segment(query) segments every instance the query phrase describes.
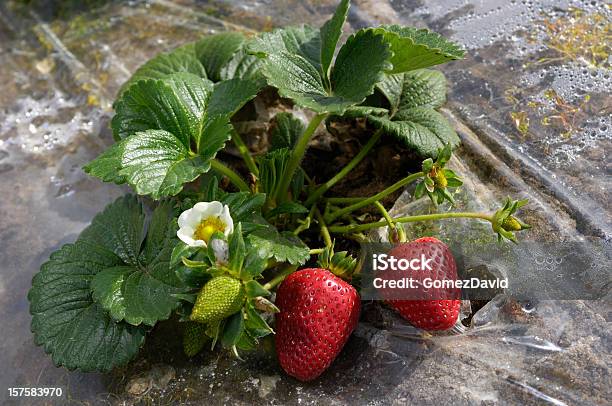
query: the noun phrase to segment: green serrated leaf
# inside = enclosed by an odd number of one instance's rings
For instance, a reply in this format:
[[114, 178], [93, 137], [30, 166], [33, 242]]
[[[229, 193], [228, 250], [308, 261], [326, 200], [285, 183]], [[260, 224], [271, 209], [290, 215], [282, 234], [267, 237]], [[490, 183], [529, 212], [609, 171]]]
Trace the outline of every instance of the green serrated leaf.
[[369, 115], [380, 116], [384, 116], [389, 114], [389, 110], [385, 108], [369, 106], [361, 105], [356, 106], [352, 106], [346, 109], [342, 115], [342, 117], [347, 118], [354, 118], [365, 117]]
[[436, 109], [442, 106], [446, 101], [446, 80], [443, 74], [438, 71], [426, 69], [421, 69], [401, 74], [389, 75], [381, 82], [376, 86], [391, 104], [391, 116], [398, 111], [415, 107], [428, 107]]
[[300, 27], [288, 27], [275, 30], [269, 33], [263, 33], [258, 37], [254, 38], [247, 46], [248, 52], [262, 56], [278, 55], [283, 54], [294, 54], [303, 58], [318, 71], [321, 63], [320, 59], [321, 55], [321, 40], [319, 30], [313, 28], [309, 26], [305, 25]]
[[248, 235], [247, 240], [252, 248], [257, 252], [260, 257], [265, 259], [272, 258], [279, 262], [287, 262], [293, 265], [302, 265], [310, 258], [309, 249], [300, 239], [289, 232], [279, 233], [272, 225], [264, 229], [257, 230]]
[[125, 298], [125, 304], [126, 308], [125, 319], [129, 324], [138, 325], [142, 323], [153, 326], [160, 320], [166, 320], [170, 317], [171, 313], [178, 305], [178, 299], [174, 294], [178, 289], [174, 286], [169, 285], [163, 280], [166, 276], [161, 268], [145, 271], [133, 272], [127, 279], [124, 284], [122, 289], [122, 293]]
[[388, 101], [391, 108], [391, 114], [394, 114], [399, 106], [401, 97], [404, 83], [404, 73], [398, 74], [387, 74], [383, 80], [377, 83], [376, 87], [383, 95]]
[[435, 70], [425, 69], [421, 69], [405, 73], [400, 101], [397, 110], [402, 110], [417, 107], [428, 107], [437, 109], [443, 105], [446, 101], [446, 77], [440, 72]]
[[434, 110], [429, 108], [418, 107], [410, 109], [403, 110], [397, 113], [393, 119], [379, 117], [369, 116], [367, 120], [377, 127], [382, 127], [386, 133], [392, 135], [407, 146], [414, 149], [422, 156], [436, 157], [440, 148], [444, 147], [446, 144], [450, 144], [454, 147], [458, 146], [460, 141], [454, 130], [442, 115]]
[[208, 166], [210, 160], [214, 158], [219, 151], [224, 148], [226, 142], [231, 139], [231, 135], [232, 127], [228, 120], [227, 116], [219, 116], [215, 117], [209, 117], [203, 130], [201, 136], [197, 140], [199, 158], [208, 163]]
[[[189, 124], [189, 131], [187, 143], [179, 136], [187, 148], [190, 148], [191, 139], [198, 139], [201, 135], [206, 124], [206, 110], [209, 105], [209, 101], [212, 97], [213, 88], [211, 82], [202, 80], [190, 74], [181, 73], [183, 74], [173, 74], [164, 79], [164, 83], [170, 86], [183, 108]], [[173, 135], [177, 135], [175, 131]]]
[[[115, 320], [127, 318], [135, 323], [146, 322], [153, 324], [152, 318], [167, 318], [171, 312], [163, 309], [167, 300], [180, 301], [166, 293], [170, 290], [179, 294], [182, 290], [181, 283], [168, 266], [174, 241], [175, 225], [161, 214], [169, 214], [167, 204], [163, 204], [152, 217], [152, 222], [161, 222], [167, 225], [151, 223], [143, 248], [144, 220], [142, 208], [133, 196], [127, 196], [116, 200], [94, 218], [91, 225], [84, 230], [74, 244], [70, 244], [51, 255], [50, 259], [35, 276], [28, 297], [31, 303], [32, 325], [36, 344], [44, 346], [45, 350], [52, 355], [54, 363], [72, 369], [108, 371], [116, 366], [124, 364], [136, 354], [144, 339], [145, 329]], [[166, 241], [161, 241], [161, 234], [166, 235]], [[168, 291], [159, 285], [172, 287]], [[107, 310], [113, 313], [114, 321]], [[175, 307], [173, 303], [166, 308]]]
[[383, 37], [370, 29], [365, 29], [357, 32], [349, 37], [346, 42], [339, 50], [331, 75], [331, 81], [333, 94], [340, 97], [350, 103], [344, 109], [351, 105], [360, 103], [374, 91], [374, 86], [384, 78], [384, 72], [390, 69], [389, 59], [392, 55]]
[[84, 172], [90, 175], [98, 178], [105, 182], [112, 182], [118, 184], [122, 184], [126, 182], [126, 178], [118, 173], [121, 168], [122, 145], [118, 144], [114, 144], [106, 150], [94, 160], [90, 162], [83, 167]]
[[136, 266], [139, 265], [139, 258], [141, 246], [145, 236], [143, 232], [145, 217], [142, 207], [135, 196], [131, 195], [127, 195], [119, 198], [113, 203], [105, 207], [103, 211], [95, 216], [90, 225], [81, 232], [79, 240], [86, 241], [98, 246], [102, 247], [120, 258], [124, 263]]
[[388, 44], [393, 52], [393, 56], [390, 61], [394, 67], [390, 73], [399, 73], [432, 66], [463, 58], [465, 51], [458, 45], [446, 39], [438, 34], [425, 29], [419, 29], [411, 27], [404, 27], [396, 25], [386, 25], [376, 29], [379, 33], [383, 33]]
[[212, 93], [208, 107], [207, 113], [210, 117], [221, 116], [231, 117], [235, 113], [250, 100], [256, 96], [262, 86], [256, 81], [245, 79], [236, 78], [216, 83]]
[[42, 346], [47, 353], [51, 355], [55, 365], [65, 367], [70, 370], [77, 369], [87, 372], [94, 371], [108, 372], [115, 367], [125, 364], [136, 355], [144, 341], [145, 329], [127, 324], [114, 322], [103, 308], [92, 300], [90, 290], [90, 279], [102, 270], [120, 263], [115, 255], [103, 248], [86, 241], [78, 241], [74, 244], [69, 244], [52, 254], [50, 260], [41, 266], [41, 271], [33, 278], [31, 290], [28, 295], [32, 317], [31, 326], [35, 343]]
[[242, 46], [245, 41], [244, 35], [238, 32], [225, 32], [208, 36], [203, 38], [195, 43], [195, 55], [204, 67], [209, 78], [216, 82], [222, 80], [221, 75], [221, 71], [226, 64], [228, 64], [234, 55]]
[[255, 213], [259, 212], [260, 208], [264, 205], [266, 197], [264, 193], [238, 192], [234, 193], [229, 193], [219, 200], [229, 207], [234, 222], [240, 222], [250, 217]]
[[[94, 300], [100, 303], [115, 321], [124, 320], [133, 325], [138, 325], [142, 323], [152, 326], [159, 320], [163, 320], [169, 318], [171, 312], [178, 304], [178, 299], [171, 294], [181, 292], [182, 284], [169, 265], [172, 248], [176, 242], [176, 225], [172, 218], [172, 206], [168, 201], [157, 207], [151, 217], [144, 246], [140, 255], [140, 261], [138, 266], [129, 266], [121, 265], [101, 270], [92, 278], [91, 287]], [[139, 211], [129, 207], [120, 200], [109, 207], [127, 211]], [[116, 227], [125, 228], [129, 219], [126, 212], [126, 218], [119, 220], [114, 216], [108, 218], [117, 222]], [[95, 232], [105, 233], [105, 231], [94, 228]], [[108, 214], [108, 210], [101, 215]]]
[[320, 59], [321, 63], [321, 68], [324, 78], [329, 79], [329, 71], [338, 41], [342, 33], [342, 28], [345, 22], [350, 4], [350, 0], [341, 0], [331, 19], [326, 22], [320, 29], [321, 47]]
[[[391, 68], [388, 60], [392, 54], [382, 35], [372, 29], [359, 31], [351, 36], [340, 49], [330, 76], [331, 87], [326, 84], [327, 79], [323, 77], [320, 67], [321, 44], [320, 40], [308, 42], [308, 52], [291, 40], [287, 44], [280, 33], [274, 34], [281, 39], [277, 41], [270, 40], [266, 43], [267, 35], [263, 36], [250, 45], [251, 51], [266, 58], [262, 70], [269, 84], [277, 88], [281, 96], [293, 99], [297, 104], [319, 113], [327, 112], [341, 114], [348, 108], [361, 102], [373, 92], [374, 85], [383, 78], [383, 72]], [[317, 57], [313, 58], [310, 50], [316, 46]], [[281, 30], [286, 33], [291, 31]]]
[[177, 137], [188, 148], [192, 137], [202, 128], [203, 116], [197, 112], [202, 110], [202, 104], [206, 99], [212, 88], [211, 82], [188, 73], [178, 73], [167, 76], [163, 79], [138, 81], [125, 90], [115, 104], [116, 113], [112, 120], [111, 125], [114, 135], [118, 139], [124, 139], [138, 132], [153, 129], [165, 130]]
[[223, 80], [227, 80], [237, 78], [255, 81], [261, 86], [265, 86], [265, 78], [261, 72], [262, 60], [256, 56], [249, 54], [243, 46], [239, 51], [235, 53], [225, 66], [220, 70], [220, 78]]
[[148, 130], [133, 135], [122, 142], [122, 168], [120, 172], [137, 193], [143, 195], [150, 195], [155, 199], [165, 196], [172, 196], [178, 194], [183, 189], [183, 184], [192, 181], [200, 175], [210, 169], [210, 162], [203, 160], [199, 157], [191, 157], [188, 149], [171, 133], [161, 130]]
[[270, 151], [286, 148], [290, 150], [293, 149], [299, 137], [303, 134], [305, 127], [302, 121], [291, 114], [287, 112], [281, 112], [276, 115], [274, 120], [276, 124], [271, 133], [271, 140]]
[[125, 298], [122, 293], [122, 288], [126, 278], [136, 269], [128, 266], [117, 266], [101, 270], [92, 278], [91, 282], [92, 298], [104, 308], [115, 321], [120, 321], [124, 320], [126, 312]]
[[165, 260], [169, 263], [174, 250], [176, 238], [175, 234], [177, 229], [173, 213], [173, 201], [169, 199], [160, 203], [152, 213], [146, 236], [140, 258], [141, 263], [150, 264]]
[[320, 73], [315, 66], [302, 56], [284, 51], [277, 54], [272, 54], [268, 56], [262, 70], [270, 85], [277, 88], [281, 96], [293, 99], [296, 103], [319, 113], [327, 111], [336, 110], [334, 103], [342, 103], [340, 99], [329, 96], [324, 86]]
[[136, 70], [129, 80], [123, 84], [118, 94], [118, 101], [122, 95], [130, 86], [139, 81], [150, 79], [162, 79], [172, 74], [180, 72], [185, 72], [193, 74], [202, 78], [206, 78], [207, 76], [204, 66], [201, 64], [196, 55], [194, 44], [192, 43], [180, 47], [170, 52], [159, 54]]
[[[229, 116], [253, 95], [253, 85], [234, 81], [224, 82], [214, 88], [210, 82], [185, 72], [167, 75], [161, 80], [148, 80], [137, 82], [127, 90], [116, 104], [117, 113], [113, 119], [113, 129], [121, 141], [85, 167], [85, 171], [100, 178], [118, 183], [127, 182], [140, 194], [151, 195], [154, 199], [179, 193], [185, 183], [193, 180], [210, 169], [210, 161], [232, 136]], [[194, 141], [197, 147], [197, 154], [190, 151]], [[240, 93], [245, 90], [250, 94]]]

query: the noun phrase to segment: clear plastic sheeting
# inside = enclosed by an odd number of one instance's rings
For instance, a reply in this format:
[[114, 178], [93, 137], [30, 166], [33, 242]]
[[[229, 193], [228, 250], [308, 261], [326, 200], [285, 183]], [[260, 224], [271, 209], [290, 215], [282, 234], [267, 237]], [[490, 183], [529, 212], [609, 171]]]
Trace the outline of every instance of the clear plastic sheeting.
[[392, 392], [395, 399], [404, 398], [415, 404], [426, 402], [449, 404], [448, 399], [457, 399], [459, 403], [474, 404], [489, 400], [493, 404], [535, 404], [545, 402], [556, 404], [606, 404], [609, 360], [609, 344], [605, 337], [607, 333], [603, 317], [581, 301], [563, 301], [517, 302], [504, 295], [500, 295], [477, 312], [472, 319], [469, 327], [459, 334], [430, 336], [396, 319], [388, 322], [386, 328], [379, 329], [363, 323], [355, 334], [368, 340], [375, 358], [379, 363], [402, 364], [403, 368], [398, 373], [407, 379]]

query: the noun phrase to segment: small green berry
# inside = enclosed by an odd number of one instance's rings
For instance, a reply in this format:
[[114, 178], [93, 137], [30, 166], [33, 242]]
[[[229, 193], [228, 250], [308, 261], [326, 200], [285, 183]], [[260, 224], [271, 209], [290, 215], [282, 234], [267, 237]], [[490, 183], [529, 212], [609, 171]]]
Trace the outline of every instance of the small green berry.
[[227, 276], [220, 276], [212, 279], [204, 285], [197, 298], [190, 317], [191, 320], [201, 323], [209, 323], [215, 321], [221, 320], [237, 312], [242, 308], [245, 298], [245, 291], [242, 283], [237, 279]]
[[188, 357], [192, 357], [199, 353], [203, 348], [205, 344], [209, 339], [206, 333], [207, 325], [201, 323], [193, 322], [186, 322], [185, 326], [183, 338], [183, 346], [184, 352]]

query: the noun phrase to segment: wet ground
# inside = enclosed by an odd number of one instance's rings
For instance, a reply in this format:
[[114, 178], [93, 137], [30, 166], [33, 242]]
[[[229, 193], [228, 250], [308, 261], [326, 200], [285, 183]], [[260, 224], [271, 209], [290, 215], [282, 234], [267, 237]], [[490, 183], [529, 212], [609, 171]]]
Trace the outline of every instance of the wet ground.
[[[591, 270], [605, 279], [594, 287], [601, 299], [516, 302], [502, 295], [474, 314], [471, 327], [454, 335], [430, 337], [416, 331], [375, 306], [366, 306], [362, 323], [336, 363], [317, 383], [303, 385], [283, 375], [265, 351], [241, 363], [218, 353], [201, 355], [190, 361], [183, 359], [173, 342], [167, 342], [162, 325], [135, 363], [110, 375], [83, 374], [55, 368], [48, 357], [32, 341], [26, 295], [32, 276], [52, 251], [75, 237], [101, 208], [127, 190], [89, 178], [79, 169], [112, 142], [108, 126], [114, 92], [136, 67], [156, 53], [219, 30], [265, 30], [276, 26], [309, 22], [319, 24], [333, 11], [336, 1], [252, 0], [207, 2], [194, 0], [109, 2], [100, 0], [62, 3], [41, 0], [31, 9], [16, 1], [0, 2], [0, 320], [3, 330], [0, 346], [0, 402], [12, 404], [168, 403], [191, 400], [197, 403], [354, 404], [609, 404], [612, 400], [610, 388], [610, 322], [609, 269]], [[536, 244], [545, 241], [581, 241], [598, 246], [612, 235], [609, 155], [612, 145], [612, 99], [610, 95], [611, 7], [599, 1], [355, 0], [349, 17], [350, 29], [381, 23], [399, 23], [430, 27], [466, 45], [468, 58], [443, 67], [451, 86], [446, 112], [464, 141], [452, 165], [469, 180], [458, 197], [462, 207], [492, 209], [505, 195], [531, 199], [525, 219], [535, 227], [525, 238]], [[410, 234], [435, 233], [454, 240], [488, 242], [491, 231], [475, 223], [451, 222], [442, 227], [427, 225], [409, 230]], [[8, 399], [8, 386], [61, 386], [65, 393], [59, 400]], [[402, 214], [429, 210], [422, 202], [412, 203], [402, 196], [393, 211]], [[553, 268], [506, 269], [502, 263], [495, 271], [503, 273], [556, 272]]]

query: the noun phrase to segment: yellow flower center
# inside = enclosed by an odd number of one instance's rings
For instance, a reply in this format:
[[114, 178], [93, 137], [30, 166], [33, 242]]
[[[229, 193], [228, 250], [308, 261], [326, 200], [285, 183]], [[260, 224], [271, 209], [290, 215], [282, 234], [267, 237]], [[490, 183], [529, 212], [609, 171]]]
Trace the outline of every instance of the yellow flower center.
[[218, 231], [223, 233], [227, 225], [217, 217], [209, 217], [201, 221], [195, 230], [194, 234], [195, 240], [204, 240], [207, 244], [213, 234]]

